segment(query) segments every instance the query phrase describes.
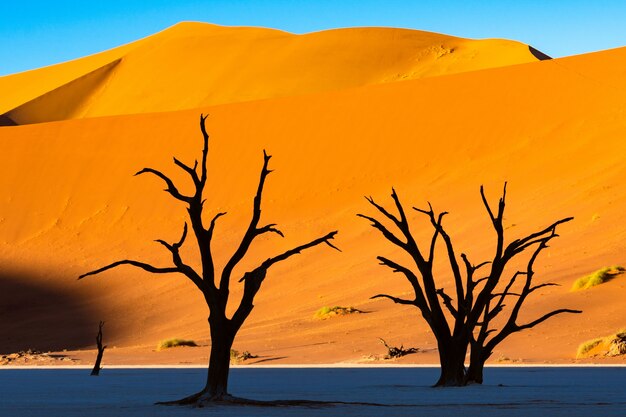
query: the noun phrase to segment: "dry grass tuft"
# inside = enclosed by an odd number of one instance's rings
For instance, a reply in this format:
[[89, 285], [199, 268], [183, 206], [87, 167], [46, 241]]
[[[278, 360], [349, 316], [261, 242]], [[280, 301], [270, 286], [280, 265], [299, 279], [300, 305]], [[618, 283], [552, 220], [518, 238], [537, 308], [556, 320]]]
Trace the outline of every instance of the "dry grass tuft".
[[159, 351], [171, 348], [182, 346], [197, 347], [198, 345], [192, 340], [187, 340], [175, 338], [164, 340], [159, 342], [157, 346], [157, 351]]
[[325, 306], [315, 312], [314, 318], [322, 320], [328, 319], [332, 317], [345, 315], [362, 313], [362, 311], [353, 307], [331, 306], [333, 307]]
[[608, 281], [625, 272], [626, 268], [619, 266], [613, 266], [609, 267], [605, 267], [575, 281], [573, 285], [571, 290], [575, 291], [587, 289], [601, 284]]

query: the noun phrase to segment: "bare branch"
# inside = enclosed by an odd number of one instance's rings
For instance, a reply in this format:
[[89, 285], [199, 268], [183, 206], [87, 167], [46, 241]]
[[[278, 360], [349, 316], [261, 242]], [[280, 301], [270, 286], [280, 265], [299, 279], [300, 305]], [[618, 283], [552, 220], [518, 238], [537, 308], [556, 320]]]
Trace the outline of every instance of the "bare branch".
[[[333, 239], [338, 232], [334, 231], [329, 233], [322, 237], [316, 239], [305, 244], [299, 246], [274, 257], [268, 259], [262, 263], [259, 267], [255, 268], [257, 270], [266, 270], [276, 263], [283, 261], [294, 255], [299, 254], [304, 250], [318, 245], [322, 243], [329, 243], [328, 241]], [[241, 282], [245, 280], [245, 276], [238, 281]], [[331, 245], [333, 248], [335, 247]]]
[[208, 239], [210, 243], [215, 227], [217, 219], [227, 214], [226, 212], [218, 212], [213, 218], [210, 223], [210, 225], [207, 231], [208, 235]]
[[430, 249], [428, 252], [428, 259], [425, 261], [432, 265], [435, 259], [435, 247], [437, 243], [437, 239], [443, 230], [441, 223], [443, 220], [443, 216], [449, 213], [446, 211], [439, 213], [439, 217], [435, 221], [435, 212], [433, 211], [433, 207], [429, 201], [428, 206], [431, 210], [426, 211], [413, 206], [413, 210], [415, 210], [425, 214], [429, 217], [432, 224], [435, 229], [435, 232], [430, 242]]
[[222, 272], [219, 290], [228, 295], [230, 278], [232, 271], [237, 264], [243, 259], [255, 237], [259, 235], [257, 227], [261, 214], [261, 204], [263, 189], [267, 176], [272, 172], [268, 168], [268, 164], [271, 157], [263, 150], [264, 161], [260, 176], [259, 183], [256, 194], [253, 201], [253, 212], [251, 220], [239, 246], [225, 266]]
[[201, 168], [201, 172], [200, 183], [203, 187], [206, 182], [207, 178], [207, 166], [208, 146], [209, 136], [206, 130], [205, 121], [209, 115], [202, 115], [201, 113], [200, 120], [200, 126], [203, 137], [203, 146]]
[[428, 308], [421, 308], [424, 316], [437, 315], [436, 320], [444, 322], [442, 332], [449, 332], [449, 328], [447, 324], [438, 298], [435, 292], [436, 290], [434, 280], [432, 273], [432, 266], [429, 262], [425, 260], [419, 248], [412, 235], [404, 209], [394, 188], [392, 190], [392, 196], [399, 214], [399, 228], [406, 240], [405, 242], [391, 232], [377, 220], [371, 217], [360, 214], [358, 216], [370, 221], [373, 227], [379, 230], [387, 240], [406, 251], [414, 260], [423, 279], [424, 293]]
[[487, 276], [483, 277], [474, 281], [474, 286], [478, 285], [479, 284], [484, 281], [488, 280], [490, 277], [491, 276]]
[[388, 211], [382, 206], [376, 203], [374, 199], [370, 196], [369, 197], [365, 196], [366, 200], [380, 212], [386, 217], [392, 221], [397, 227], [401, 229], [402, 227], [402, 223], [400, 219], [399, 219]]
[[[488, 202], [484, 192], [484, 188], [481, 184], [480, 190], [481, 198], [490, 218], [497, 237], [496, 248], [492, 263], [492, 270], [495, 268], [499, 269], [501, 259], [504, 248], [504, 236], [503, 219], [504, 215], [507, 183], [505, 182], [502, 196], [499, 200], [497, 216], [494, 214]], [[498, 274], [494, 274], [492, 280], [490, 280], [485, 284], [485, 288], [481, 291], [477, 297], [477, 302], [479, 306], [478, 310], [474, 310], [472, 314], [472, 320], [475, 320], [480, 310], [484, 306], [485, 300], [485, 291], [491, 291], [496, 284]]]
[[173, 262], [179, 272], [183, 274], [193, 282], [203, 293], [207, 290], [211, 293], [214, 289], [214, 285], [209, 284], [207, 287], [206, 284], [198, 273], [191, 267], [183, 262], [179, 250], [183, 244], [187, 235], [187, 223], [185, 223], [182, 235], [179, 241], [173, 244], [170, 244], [162, 240], [155, 240], [159, 243], [166, 247], [171, 252], [172, 256]]
[[568, 313], [579, 314], [583, 312], [581, 310], [565, 309], [559, 309], [548, 313], [541, 317], [533, 321], [526, 324], [520, 326], [516, 326], [517, 332], [524, 329], [531, 328], [543, 322], [553, 316], [564, 313]]
[[[457, 307], [454, 311], [453, 316], [458, 319], [459, 315], [459, 312], [463, 307], [464, 296], [463, 291], [463, 284], [460, 270], [452, 242], [450, 236], [447, 234], [442, 225], [442, 217], [449, 213], [443, 212], [436, 218], [432, 206], [429, 201], [429, 210], [424, 210], [413, 207], [417, 211], [426, 214], [429, 218], [432, 225], [436, 230], [431, 242], [429, 262], [432, 266], [437, 235], [440, 234], [445, 242], [449, 263], [453, 273], [457, 298]], [[450, 311], [451, 306], [447, 306]], [[445, 297], [443, 302], [446, 302]]]
[[488, 213], [490, 218], [495, 225], [496, 219], [496, 217], [495, 217], [487, 199], [484, 191], [484, 187], [482, 184], [480, 187], [480, 194], [484, 205]]
[[382, 256], [378, 256], [377, 258], [380, 262], [380, 264], [386, 266], [390, 268], [395, 272], [400, 272], [404, 274], [413, 287], [422, 290], [418, 280], [417, 276], [409, 269], [387, 258]]
[[236, 329], [240, 327], [253, 309], [253, 302], [254, 298], [266, 276], [268, 269], [274, 264], [287, 259], [292, 256], [300, 253], [304, 250], [318, 245], [322, 243], [328, 243], [337, 233], [337, 231], [333, 231], [324, 236], [287, 251], [275, 257], [269, 258], [256, 268], [250, 271], [245, 273], [239, 282], [244, 282], [244, 289], [242, 298], [239, 306], [232, 317], [232, 322]]
[[482, 267], [487, 265], [491, 263], [491, 261], [485, 261], [481, 263], [477, 265], [476, 264], [473, 268], [475, 272], [476, 271]]
[[[443, 212], [439, 214], [438, 219], [434, 222], [434, 213], [432, 209], [432, 206], [428, 203], [431, 208], [431, 210], [428, 214], [430, 215], [432, 223], [435, 229], [435, 231], [432, 238], [429, 252], [429, 256], [427, 262], [432, 265], [434, 261], [435, 250], [437, 237], [440, 235], [443, 230], [442, 224], [442, 220], [445, 215], [449, 213]], [[414, 207], [415, 210], [422, 211], [418, 209]]]
[[446, 294], [443, 288], [440, 288], [436, 290], [436, 292], [442, 299], [444, 304], [450, 312], [451, 313], [453, 317], [457, 318], [458, 317], [458, 313], [457, 309], [454, 308], [452, 304], [452, 298]]
[[406, 305], [416, 305], [415, 301], [398, 298], [390, 295], [384, 294], [377, 294], [377, 295], [370, 297], [370, 299], [385, 298], [392, 300], [394, 303]]
[[185, 221], [182, 235], [179, 241], [173, 244], [170, 244], [160, 239], [154, 240], [157, 242], [161, 244], [171, 251], [177, 251], [181, 247], [185, 240], [188, 232], [187, 224]]
[[[496, 304], [496, 305], [492, 312], [487, 312], [490, 319], [493, 319], [502, 309], [504, 300], [507, 295], [514, 295], [510, 294], [510, 290], [516, 281], [518, 276], [523, 275], [527, 275], [527, 272], [520, 271], [516, 271], [511, 278], [507, 284], [503, 292], [499, 294], [494, 294], [490, 297], [494, 298], [497, 296], [501, 297]], [[522, 293], [517, 296], [522, 297]]]
[[[524, 238], [515, 240], [507, 246], [506, 252], [509, 257], [513, 257], [515, 254], [519, 253], [528, 247], [536, 243], [541, 243], [545, 238], [549, 237], [550, 239], [558, 236], [555, 232], [557, 226], [570, 221], [573, 220], [573, 217], [568, 217], [559, 220], [553, 223], [549, 226]], [[544, 235], [550, 233], [550, 236], [546, 236]]]
[[377, 220], [372, 217], [361, 214], [357, 214], [357, 216], [365, 219], [371, 222], [371, 226], [375, 228], [381, 232], [386, 239], [398, 246], [406, 250], [407, 244], [390, 231], [383, 225]]
[[554, 283], [544, 283], [532, 287], [529, 289], [528, 294], [529, 294], [541, 288], [553, 286], [560, 286], [560, 284]]
[[182, 235], [178, 242], [173, 245], [174, 248], [180, 248], [184, 242], [186, 238], [188, 229], [187, 227], [187, 223], [185, 221]]
[[88, 272], [79, 276], [78, 279], [82, 279], [88, 276], [95, 275], [105, 271], [116, 267], [122, 265], [129, 265], [137, 267], [149, 272], [157, 274], [172, 273], [180, 273], [179, 269], [174, 267], [162, 268], [156, 267], [149, 264], [136, 261], [132, 260], [122, 260], [113, 263], [106, 266], [93, 271]]
[[408, 225], [408, 222], [405, 214], [404, 209], [401, 203], [398, 195], [395, 189], [396, 188], [392, 188], [392, 192], [391, 196], [393, 200], [400, 215], [401, 224]]
[[492, 299], [495, 298], [499, 297], [514, 296], [519, 297], [523, 294], [519, 293], [511, 292], [503, 292], [501, 293], [495, 293], [491, 295]]
[[181, 201], [188, 203], [192, 202], [192, 198], [181, 194], [176, 187], [171, 179], [161, 172], [157, 170], [150, 168], [144, 168], [138, 172], [134, 175], [137, 176], [146, 173], [150, 173], [155, 175], [162, 179], [166, 184], [168, 188], [165, 189], [165, 191], [172, 195], [175, 198]]
[[398, 272], [403, 273], [414, 289], [416, 299], [415, 300], [417, 306], [421, 309], [424, 314], [429, 315], [431, 314], [431, 312], [427, 302], [422, 288], [420, 284], [416, 275], [409, 269], [387, 258], [380, 256], [377, 257], [381, 264], [388, 267], [392, 269], [393, 272]]
[[498, 205], [498, 212], [495, 216], [486, 198], [483, 185], [481, 185], [480, 190], [481, 198], [486, 209], [497, 232], [502, 232], [502, 223], [505, 206], [507, 183], [505, 181], [503, 188], [503, 192]]
[[123, 264], [128, 264], [145, 270], [154, 273], [172, 273], [177, 272], [182, 274], [189, 278], [203, 293], [205, 290], [211, 291], [210, 287], [206, 288], [200, 275], [192, 268], [184, 263], [180, 256], [179, 249], [183, 244], [187, 235], [187, 225], [185, 222], [182, 235], [178, 242], [170, 244], [165, 241], [160, 239], [156, 241], [168, 249], [171, 253], [175, 267], [163, 268], [158, 268], [148, 264], [131, 260], [127, 260], [119, 261], [97, 270], [85, 274], [80, 276], [79, 279], [83, 278], [90, 275], [94, 275]]
[[[429, 263], [424, 258], [414, 238], [411, 233], [405, 212], [395, 188], [392, 188], [392, 192], [391, 196], [400, 215], [400, 221], [402, 225], [401, 230], [406, 239], [406, 244], [404, 248], [412, 257], [415, 261], [420, 271], [424, 271], [430, 267]], [[425, 286], [430, 287], [431, 283], [428, 278], [425, 278]]]
[[282, 237], [284, 237], [284, 235], [281, 231], [276, 228], [275, 229], [276, 224], [269, 224], [267, 225], [257, 229], [256, 233], [259, 235], [270, 232], [275, 233], [281, 236]]
[[333, 249], [339, 252], [341, 252], [343, 251], [336, 246], [331, 243], [330, 240], [328, 240], [324, 242], [324, 243]]
[[173, 159], [175, 164], [181, 168], [189, 174], [193, 181], [196, 186], [200, 185], [200, 178], [199, 178], [196, 170], [197, 166], [197, 162], [196, 160], [193, 168], [188, 166], [179, 160], [175, 157]]
[[466, 284], [467, 292], [471, 292], [471, 285], [473, 281], [472, 278], [474, 273], [476, 269], [471, 263], [467, 257], [465, 253], [461, 253], [461, 257], [465, 266], [466, 274]]

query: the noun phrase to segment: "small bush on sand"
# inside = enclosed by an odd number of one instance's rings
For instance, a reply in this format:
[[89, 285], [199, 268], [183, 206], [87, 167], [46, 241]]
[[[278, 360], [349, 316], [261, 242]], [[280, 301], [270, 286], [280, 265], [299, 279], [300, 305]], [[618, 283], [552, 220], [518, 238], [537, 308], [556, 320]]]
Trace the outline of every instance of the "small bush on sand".
[[603, 339], [604, 338], [594, 338], [596, 339], [589, 340], [580, 344], [577, 350], [576, 357], [577, 359], [586, 357], [588, 353], [589, 352], [601, 343], [602, 343]]
[[194, 347], [199, 346], [192, 340], [188, 340], [174, 338], [160, 341], [157, 347], [157, 351], [159, 351], [175, 347], [184, 346]]
[[605, 337], [593, 339], [583, 343], [579, 346], [576, 355], [577, 359], [599, 356], [607, 356], [611, 357], [616, 356], [626, 355], [626, 330], [622, 329], [616, 333]]
[[362, 311], [353, 307], [331, 306], [333, 307], [325, 306], [315, 312], [314, 317], [315, 318], [323, 320], [336, 316], [348, 315], [349, 314], [362, 313]]
[[599, 285], [612, 279], [616, 276], [621, 274], [625, 272], [626, 268], [619, 266], [613, 266], [609, 267], [605, 267], [575, 281], [572, 287], [572, 291], [587, 289]]

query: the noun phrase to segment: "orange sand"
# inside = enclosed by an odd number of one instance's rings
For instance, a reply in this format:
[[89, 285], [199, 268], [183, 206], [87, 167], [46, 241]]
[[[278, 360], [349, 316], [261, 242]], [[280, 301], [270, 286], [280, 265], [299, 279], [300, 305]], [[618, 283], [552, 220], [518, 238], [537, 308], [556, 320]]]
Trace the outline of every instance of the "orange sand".
[[[0, 286], [12, 285], [12, 293], [0, 292], [5, 310], [0, 324], [6, 351], [24, 348], [79, 349], [92, 347], [98, 320], [106, 320], [105, 339], [121, 353], [109, 355], [110, 363], [166, 363], [205, 362], [207, 348], [183, 349], [171, 352], [152, 352], [158, 340], [178, 336], [208, 343], [207, 310], [196, 288], [179, 276], [153, 276], [131, 268], [122, 268], [78, 282], [77, 275], [117, 259], [132, 258], [166, 266], [171, 258], [153, 239], [177, 240], [185, 218], [185, 208], [167, 196], [158, 178], [131, 176], [144, 166], [162, 169], [183, 185], [186, 177], [171, 161], [172, 155], [189, 162], [198, 156], [201, 145], [198, 122], [200, 112], [210, 112], [208, 126], [211, 136], [206, 218], [221, 210], [229, 213], [219, 224], [213, 248], [220, 263], [235, 249], [247, 223], [264, 149], [274, 156], [264, 199], [262, 222], [277, 222], [287, 238], [270, 236], [258, 243], [240, 272], [266, 256], [335, 229], [341, 230], [336, 242], [342, 254], [320, 246], [273, 269], [256, 299], [256, 307], [234, 344], [236, 348], [258, 354], [272, 363], [308, 363], [357, 362], [385, 352], [377, 337], [396, 345], [417, 346], [430, 352], [408, 356], [405, 361], [435, 363], [434, 340], [416, 309], [368, 298], [376, 293], [408, 294], [409, 284], [376, 263], [379, 254], [405, 260], [355, 213], [374, 213], [362, 197], [369, 194], [386, 205], [393, 185], [407, 206], [424, 206], [429, 199], [437, 210], [450, 211], [445, 223], [457, 246], [476, 263], [488, 258], [494, 239], [477, 190], [483, 183], [491, 200], [496, 201], [504, 181], [510, 182], [506, 220], [511, 240], [567, 215], [575, 216], [537, 264], [537, 282], [554, 281], [564, 286], [547, 288], [529, 300], [522, 319], [530, 319], [556, 307], [582, 308], [585, 314], [557, 317], [534, 329], [511, 337], [496, 350], [494, 358], [529, 361], [570, 362], [580, 342], [626, 327], [626, 283], [622, 277], [586, 291], [567, 292], [575, 278], [606, 265], [625, 264], [626, 228], [622, 215], [626, 202], [625, 130], [626, 48], [561, 59], [422, 78], [403, 82], [382, 82], [382, 68], [398, 69], [388, 62], [357, 66], [353, 62], [338, 67], [336, 80], [315, 84], [316, 74], [302, 82], [303, 88], [280, 91], [281, 84], [265, 84], [251, 96], [237, 95], [225, 88], [206, 101], [180, 94], [181, 101], [165, 106], [176, 90], [163, 90], [158, 99], [129, 100], [116, 112], [116, 91], [105, 89], [90, 109], [61, 117], [73, 120], [0, 128], [0, 259], [5, 268]], [[325, 32], [298, 37], [280, 32], [248, 29], [240, 36], [291, 38], [297, 51], [302, 42], [322, 41], [330, 36], [383, 41], [383, 33], [414, 33], [380, 29]], [[323, 305], [353, 306], [369, 313], [319, 321], [311, 317]], [[226, 101], [241, 101], [189, 110], [89, 118], [85, 116], [175, 109]], [[145, 46], [167, 31], [128, 49], [128, 57], [173, 50]], [[429, 240], [430, 227], [418, 213], [409, 213], [417, 235]], [[108, 59], [89, 57], [97, 68], [118, 57], [110, 51]], [[443, 284], [451, 282], [444, 263], [437, 266]], [[190, 264], [198, 262], [191, 244], [183, 254]], [[145, 81], [128, 63], [128, 76], [139, 84]], [[47, 118], [45, 106], [33, 113], [40, 121]], [[217, 28], [199, 25], [200, 37]], [[19, 94], [0, 100], [5, 109]], [[255, 48], [247, 48], [251, 57], [262, 63]], [[169, 31], [189, 31], [195, 25], [183, 25]], [[236, 299], [241, 286], [234, 284], [232, 296]], [[111, 71], [122, 71], [125, 58]]]

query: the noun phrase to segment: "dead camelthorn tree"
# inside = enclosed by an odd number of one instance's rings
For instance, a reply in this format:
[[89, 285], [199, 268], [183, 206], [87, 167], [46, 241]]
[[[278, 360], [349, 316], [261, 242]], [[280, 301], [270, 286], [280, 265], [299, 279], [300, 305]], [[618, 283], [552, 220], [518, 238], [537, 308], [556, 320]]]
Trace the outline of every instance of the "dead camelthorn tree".
[[101, 364], [104, 352], [107, 346], [103, 344], [103, 336], [102, 329], [104, 325], [104, 321], [99, 321], [99, 329], [96, 337], [97, 349], [98, 351], [96, 360], [93, 368], [91, 372], [91, 376], [98, 376], [101, 369]]
[[[412, 234], [405, 211], [395, 190], [391, 194], [398, 214], [392, 213], [368, 196], [367, 201], [395, 228], [395, 232], [376, 218], [360, 214], [389, 241], [409, 255], [414, 266], [408, 267], [382, 256], [377, 257], [381, 264], [395, 272], [403, 274], [413, 287], [415, 299], [404, 299], [385, 294], [379, 294], [371, 298], [387, 298], [399, 304], [416, 306], [432, 331], [437, 341], [441, 368], [441, 375], [435, 386], [459, 386], [475, 383], [482, 383], [484, 364], [499, 343], [512, 334], [535, 326], [555, 315], [563, 313], [581, 313], [577, 310], [557, 309], [527, 323], [519, 324], [518, 319], [521, 308], [529, 295], [543, 287], [557, 285], [552, 283], [533, 284], [535, 261], [551, 240], [558, 236], [555, 231], [560, 224], [570, 221], [571, 217], [559, 220], [536, 232], [505, 245], [503, 220], [505, 207], [506, 185], [496, 211], [492, 210], [481, 185], [480, 194], [496, 235], [496, 247], [492, 260], [473, 265], [463, 252], [458, 256], [451, 238], [443, 227], [443, 218], [448, 212], [436, 214], [429, 202], [428, 210], [413, 208], [418, 212], [425, 215], [434, 230], [431, 240], [427, 246], [418, 245]], [[454, 284], [453, 295], [448, 294], [435, 277], [433, 267], [438, 240], [443, 241]], [[510, 273], [506, 267], [515, 258], [528, 249], [532, 253], [523, 269]], [[471, 346], [469, 369], [465, 369], [465, 358]], [[483, 275], [477, 275], [486, 266], [491, 268]], [[505, 309], [507, 304], [513, 305]]]
[[205, 127], [206, 116], [201, 115], [200, 126], [204, 141], [201, 161], [198, 173], [198, 161], [191, 167], [174, 158], [174, 163], [191, 177], [195, 190], [192, 195], [184, 195], [170, 178], [158, 170], [146, 167], [135, 175], [147, 173], [155, 175], [164, 181], [167, 187], [165, 190], [174, 198], [186, 204], [189, 219], [200, 256], [201, 264], [199, 269], [194, 268], [184, 262], [180, 254], [180, 249], [184, 243], [188, 233], [187, 223], [184, 224], [181, 238], [175, 243], [169, 243], [163, 240], [156, 240], [172, 254], [173, 266], [159, 267], [133, 260], [121, 260], [82, 275], [78, 279], [91, 275], [98, 274], [121, 265], [130, 265], [157, 274], [178, 273], [189, 279], [202, 293], [210, 311], [208, 319], [211, 339], [211, 351], [206, 385], [200, 392], [169, 404], [199, 404], [212, 401], [236, 401], [228, 392], [228, 380], [231, 349], [235, 336], [254, 307], [253, 301], [271, 267], [307, 249], [324, 243], [336, 249], [330, 242], [338, 232], [332, 232], [273, 257], [267, 259], [255, 268], [237, 277], [239, 282], [243, 282], [243, 293], [240, 303], [231, 317], [227, 316], [226, 311], [230, 293], [230, 286], [233, 272], [248, 252], [253, 241], [261, 235], [272, 233], [283, 236], [282, 232], [273, 223], [260, 226], [262, 194], [267, 176], [272, 172], [267, 166], [271, 157], [264, 152], [263, 161], [258, 187], [253, 202], [252, 218], [239, 245], [219, 273], [214, 263], [211, 248], [213, 235], [217, 220], [227, 213], [219, 212], [213, 216], [207, 228], [203, 220], [204, 202], [203, 196], [207, 179], [207, 161], [209, 137]]

